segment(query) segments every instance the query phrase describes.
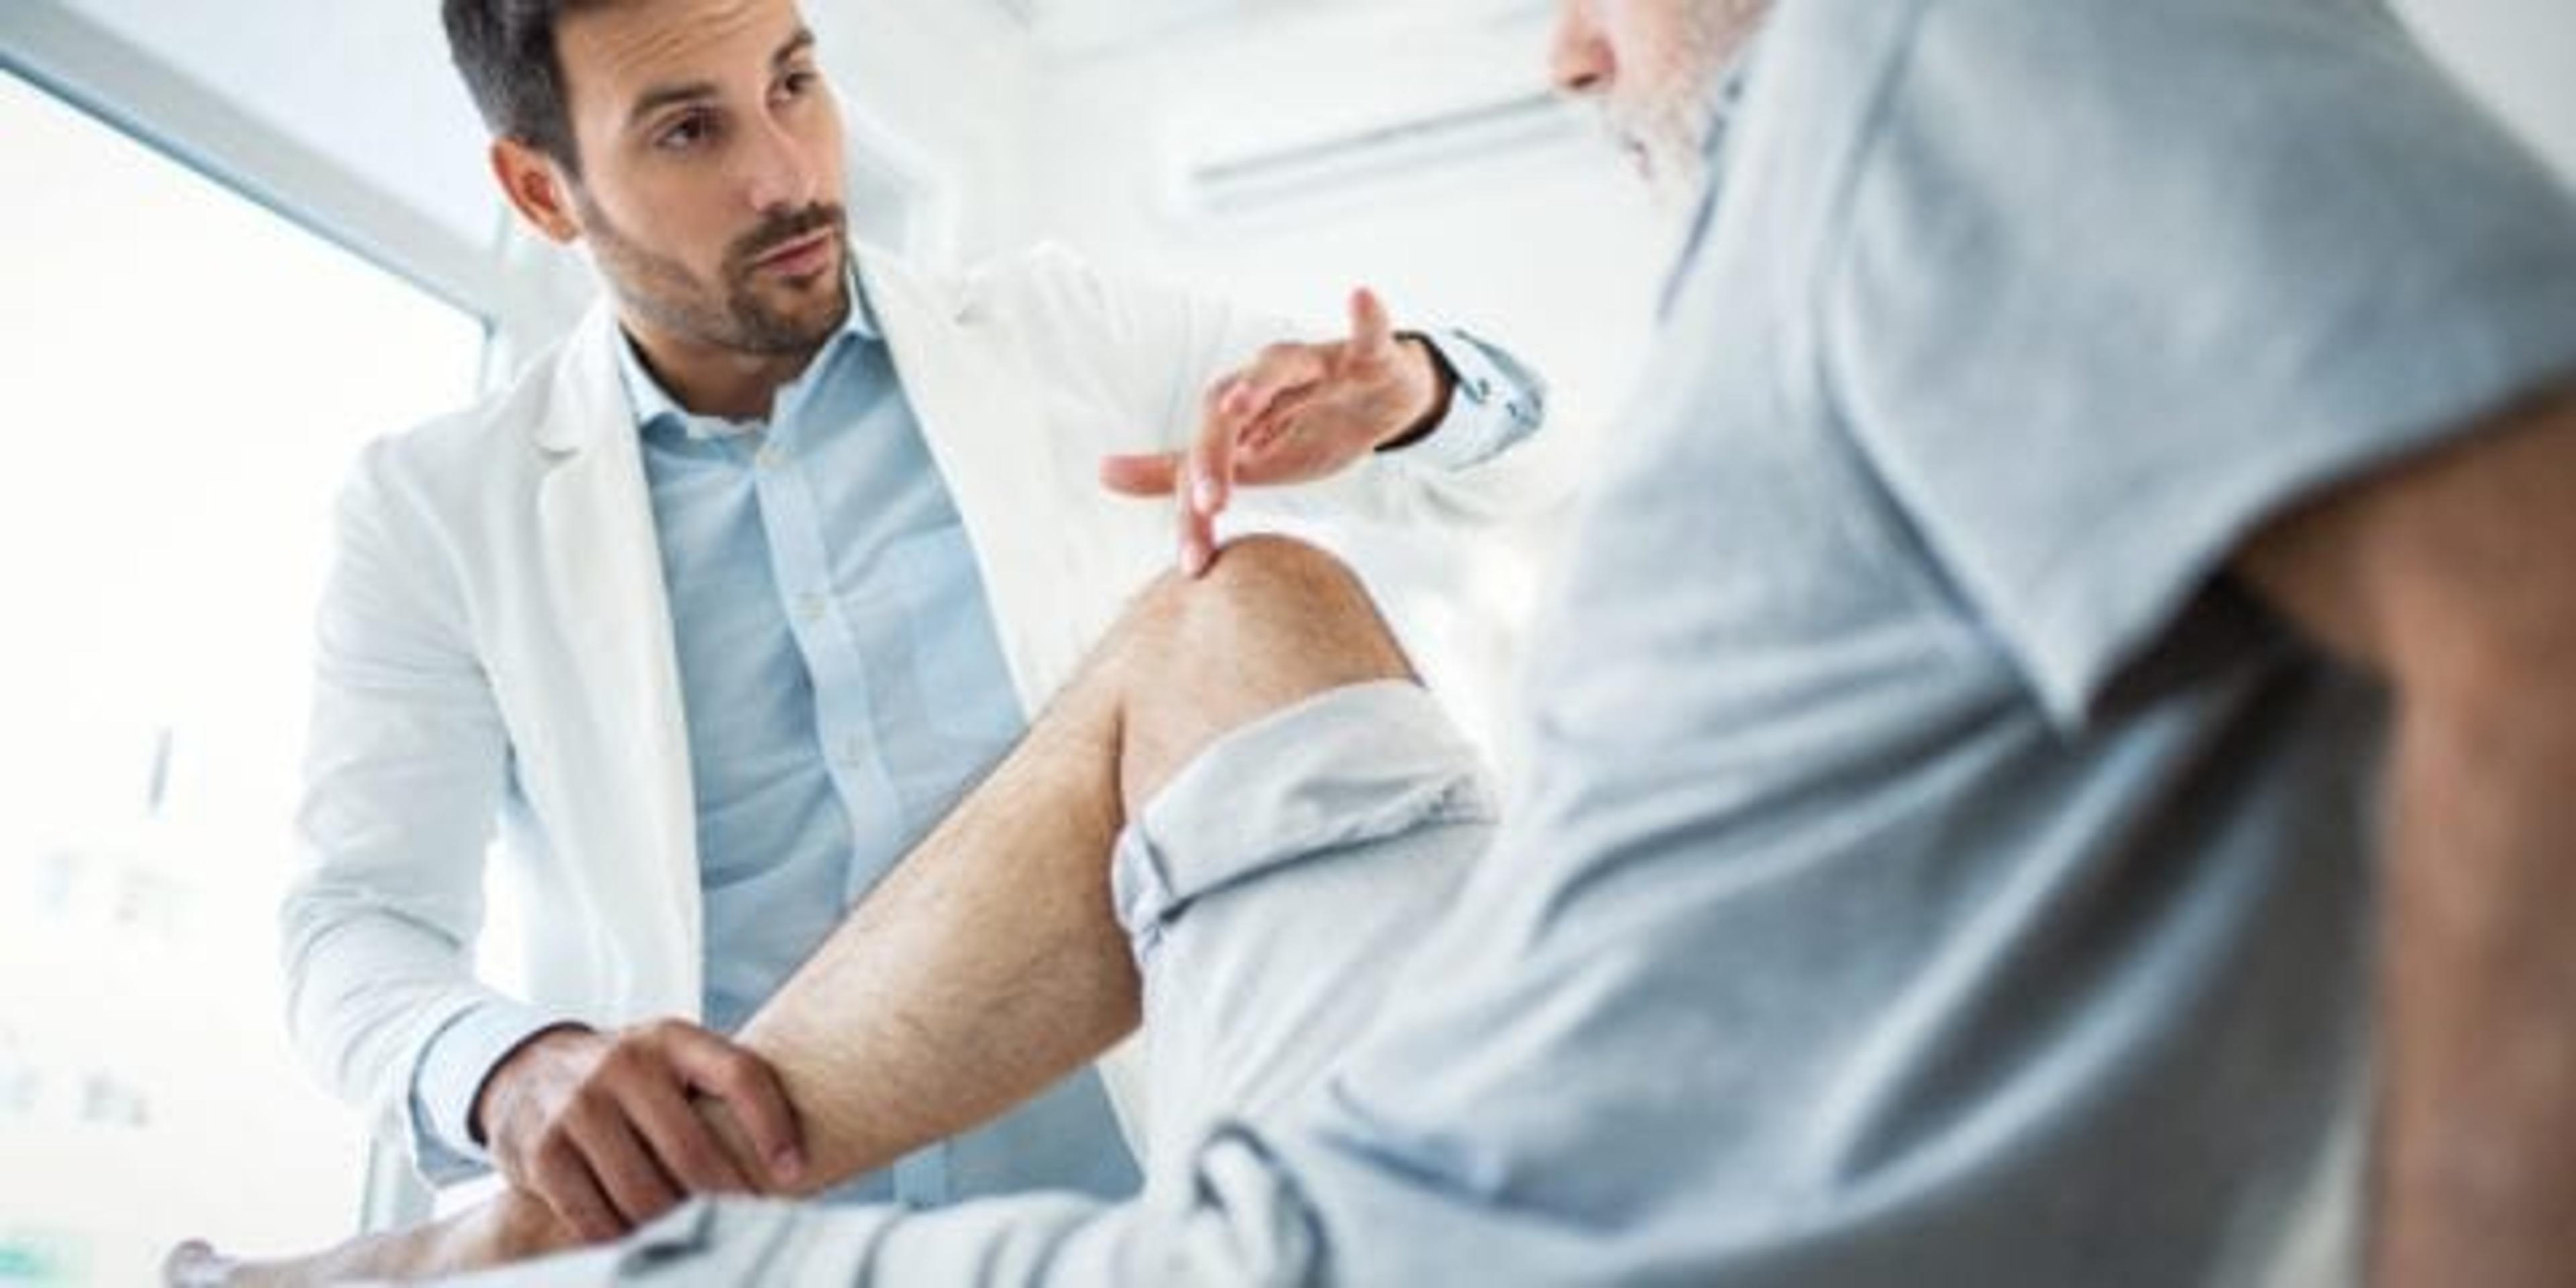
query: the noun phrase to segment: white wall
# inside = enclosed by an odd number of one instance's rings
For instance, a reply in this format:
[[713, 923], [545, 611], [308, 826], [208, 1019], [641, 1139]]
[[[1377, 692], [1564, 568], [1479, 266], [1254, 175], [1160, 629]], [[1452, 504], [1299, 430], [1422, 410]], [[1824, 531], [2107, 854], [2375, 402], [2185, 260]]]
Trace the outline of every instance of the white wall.
[[50, 0], [90, 17], [286, 133], [343, 162], [351, 171], [397, 195], [456, 234], [480, 244], [491, 237], [496, 212], [482, 158], [483, 128], [449, 63], [435, 0], [354, 3], [262, 2], [183, 3], [172, 0]]
[[2478, 91], [2516, 131], [2548, 158], [2562, 177], [2576, 184], [2576, 5], [2563, 0], [2400, 0], [2397, 5], [2435, 52]]
[[926, 259], [972, 261], [1008, 247], [1022, 237], [1022, 214], [1034, 201], [1023, 158], [1032, 116], [1030, 93], [1036, 81], [1034, 46], [1027, 32], [993, 3], [952, 0], [803, 0], [808, 17], [818, 34], [823, 62], [851, 120], [854, 151], [880, 146], [886, 134], [903, 153], [897, 164], [919, 169], [936, 193], [931, 222], [942, 226], [910, 250]]

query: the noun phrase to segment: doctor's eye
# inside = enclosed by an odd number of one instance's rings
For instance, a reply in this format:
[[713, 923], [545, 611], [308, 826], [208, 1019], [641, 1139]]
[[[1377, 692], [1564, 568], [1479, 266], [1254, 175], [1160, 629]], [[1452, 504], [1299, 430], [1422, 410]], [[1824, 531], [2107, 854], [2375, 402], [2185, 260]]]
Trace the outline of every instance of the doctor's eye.
[[678, 119], [655, 136], [653, 145], [664, 150], [679, 151], [690, 149], [706, 141], [714, 132], [715, 125], [711, 113], [693, 112]]

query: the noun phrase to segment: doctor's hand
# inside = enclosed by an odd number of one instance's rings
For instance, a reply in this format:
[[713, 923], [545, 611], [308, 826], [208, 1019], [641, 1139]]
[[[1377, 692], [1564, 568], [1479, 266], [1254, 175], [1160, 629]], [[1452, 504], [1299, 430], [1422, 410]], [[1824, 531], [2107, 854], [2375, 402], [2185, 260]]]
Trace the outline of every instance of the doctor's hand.
[[1106, 457], [1100, 468], [1103, 485], [1130, 496], [1164, 496], [1179, 492], [1180, 562], [1185, 572], [1197, 576], [1214, 556], [1214, 519], [1230, 501], [1234, 487], [1297, 484], [1339, 473], [1378, 449], [1417, 440], [1447, 412], [1451, 377], [1424, 340], [1395, 336], [1385, 305], [1364, 287], [1350, 297], [1350, 338], [1330, 343], [1270, 345], [1245, 367], [1213, 384], [1203, 397], [1203, 425], [1186, 451]]
[[[793, 1112], [774, 1073], [760, 1058], [696, 1024], [670, 1020], [604, 1033], [573, 1026], [546, 1031], [520, 1046], [495, 1067], [476, 1098], [472, 1123], [509, 1182], [540, 1197], [587, 1242], [614, 1238], [668, 1211], [690, 1194], [764, 1192], [793, 1184], [803, 1165]], [[726, 1147], [691, 1100], [693, 1093], [720, 1099], [746, 1133], [759, 1159], [742, 1158]]]

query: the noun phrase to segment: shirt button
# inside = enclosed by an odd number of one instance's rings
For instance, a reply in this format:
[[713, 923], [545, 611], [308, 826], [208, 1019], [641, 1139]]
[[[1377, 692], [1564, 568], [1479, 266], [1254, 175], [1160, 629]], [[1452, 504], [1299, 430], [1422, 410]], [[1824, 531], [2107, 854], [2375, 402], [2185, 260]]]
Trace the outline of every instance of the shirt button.
[[755, 455], [755, 462], [758, 467], [764, 469], [775, 469], [784, 464], [787, 458], [786, 452], [778, 446], [772, 444], [761, 447]]
[[821, 594], [809, 593], [797, 597], [795, 612], [802, 621], [813, 622], [823, 615], [825, 603]]

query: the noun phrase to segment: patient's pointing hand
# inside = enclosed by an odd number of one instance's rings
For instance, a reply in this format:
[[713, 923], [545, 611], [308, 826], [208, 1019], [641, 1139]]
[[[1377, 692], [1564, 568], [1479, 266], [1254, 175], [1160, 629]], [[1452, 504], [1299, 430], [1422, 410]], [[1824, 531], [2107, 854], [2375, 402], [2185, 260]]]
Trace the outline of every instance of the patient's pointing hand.
[[1372, 292], [1361, 288], [1350, 300], [1351, 335], [1339, 343], [1271, 345], [1246, 367], [1215, 383], [1204, 396], [1202, 427], [1187, 451], [1107, 457], [1100, 467], [1105, 486], [1128, 495], [1155, 496], [1184, 492], [1179, 508], [1182, 565], [1193, 575], [1204, 569], [1214, 550], [1213, 518], [1226, 506], [1236, 483], [1257, 486], [1301, 483], [1329, 476], [1433, 423], [1446, 405], [1448, 376], [1424, 342], [1395, 336], [1386, 308]]
[[[550, 1029], [516, 1049], [495, 1068], [477, 1097], [473, 1121], [503, 1174], [515, 1185], [539, 1196], [586, 1241], [613, 1238], [666, 1212], [691, 1193], [772, 1191], [794, 1183], [803, 1164], [794, 1115], [773, 1072], [760, 1058], [711, 1031], [671, 1019], [607, 1034], [580, 1028]], [[693, 1092], [719, 1099], [739, 1122], [758, 1158], [744, 1158], [726, 1146], [691, 1101]]]

